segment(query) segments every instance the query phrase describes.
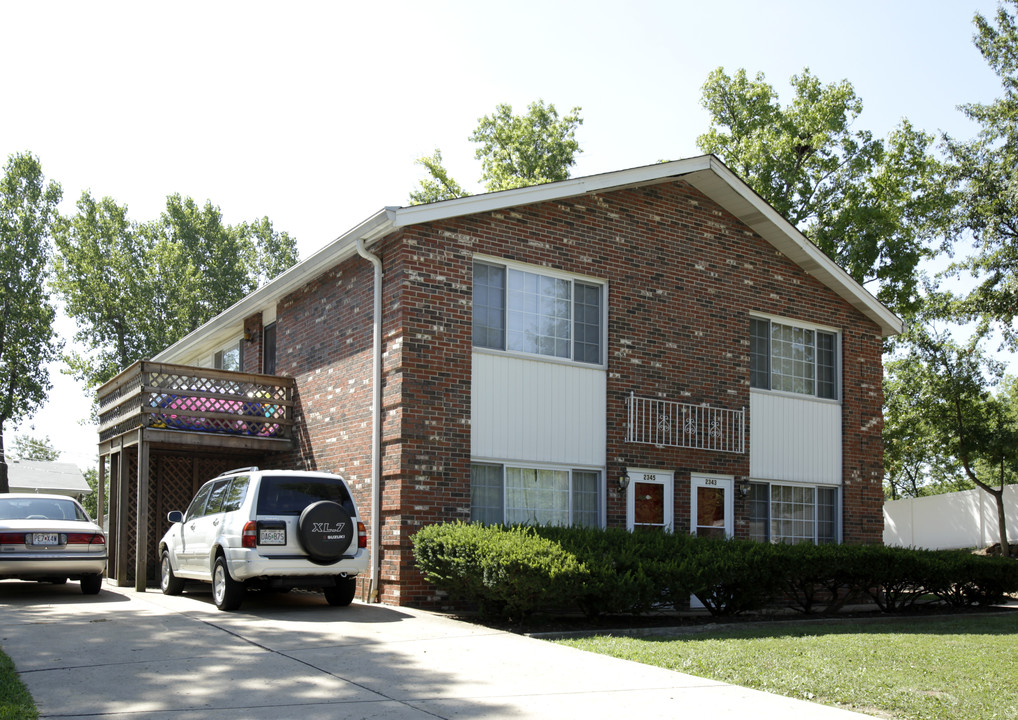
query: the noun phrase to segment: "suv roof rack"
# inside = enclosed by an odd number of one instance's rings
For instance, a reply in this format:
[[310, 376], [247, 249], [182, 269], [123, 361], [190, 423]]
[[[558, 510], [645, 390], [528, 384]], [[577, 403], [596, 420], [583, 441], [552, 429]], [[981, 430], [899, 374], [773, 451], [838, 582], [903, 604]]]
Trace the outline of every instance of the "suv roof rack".
[[235, 474], [243, 472], [253, 472], [259, 470], [259, 466], [248, 466], [225, 471], [221, 472], [218, 477]]

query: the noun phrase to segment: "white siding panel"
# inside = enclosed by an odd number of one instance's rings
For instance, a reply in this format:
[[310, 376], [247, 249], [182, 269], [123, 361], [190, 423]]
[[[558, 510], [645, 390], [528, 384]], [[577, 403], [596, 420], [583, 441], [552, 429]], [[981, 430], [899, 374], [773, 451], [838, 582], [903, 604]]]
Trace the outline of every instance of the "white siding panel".
[[513, 356], [474, 352], [473, 359], [471, 405], [471, 455], [480, 458], [505, 459], [602, 467], [606, 461], [606, 372], [600, 368], [585, 368], [566, 364], [524, 359]]
[[755, 479], [792, 481], [841, 485], [842, 463], [842, 428], [841, 405], [768, 393], [750, 392], [750, 475]]

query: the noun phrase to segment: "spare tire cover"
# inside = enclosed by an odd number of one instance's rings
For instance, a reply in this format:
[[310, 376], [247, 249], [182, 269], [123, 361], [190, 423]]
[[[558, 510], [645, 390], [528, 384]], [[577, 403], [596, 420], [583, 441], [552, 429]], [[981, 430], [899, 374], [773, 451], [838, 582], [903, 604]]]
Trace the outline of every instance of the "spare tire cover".
[[351, 544], [355, 529], [349, 513], [340, 505], [331, 501], [319, 501], [305, 508], [298, 519], [298, 537], [301, 544], [312, 560], [319, 562], [333, 562], [339, 559]]

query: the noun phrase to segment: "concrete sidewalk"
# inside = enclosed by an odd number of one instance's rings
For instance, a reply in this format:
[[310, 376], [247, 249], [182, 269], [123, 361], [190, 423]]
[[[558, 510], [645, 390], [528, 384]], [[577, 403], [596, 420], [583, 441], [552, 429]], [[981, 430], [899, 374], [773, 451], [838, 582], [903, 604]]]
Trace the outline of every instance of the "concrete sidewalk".
[[330, 608], [320, 596], [300, 593], [248, 595], [240, 612], [220, 613], [201, 589], [175, 597], [104, 586], [99, 596], [82, 596], [76, 582], [58, 586], [3, 581], [0, 586], [3, 619], [0, 646], [11, 657], [36, 702], [42, 718], [94, 718], [134, 720], [332, 718], [386, 718], [392, 720], [435, 718], [664, 718], [849, 720], [866, 716], [586, 652], [540, 640], [484, 628], [423, 611], [355, 603], [351, 608]]

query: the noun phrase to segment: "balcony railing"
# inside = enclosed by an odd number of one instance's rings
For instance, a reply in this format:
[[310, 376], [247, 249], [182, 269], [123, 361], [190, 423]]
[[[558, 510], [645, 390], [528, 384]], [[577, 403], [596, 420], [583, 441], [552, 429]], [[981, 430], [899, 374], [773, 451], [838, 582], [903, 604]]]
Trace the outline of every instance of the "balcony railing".
[[289, 378], [140, 361], [98, 389], [100, 444], [139, 428], [152, 428], [264, 438], [291, 439], [294, 379]]
[[633, 392], [627, 400], [628, 418], [626, 442], [737, 453], [745, 453], [745, 409], [735, 410], [658, 399], [637, 397]]

